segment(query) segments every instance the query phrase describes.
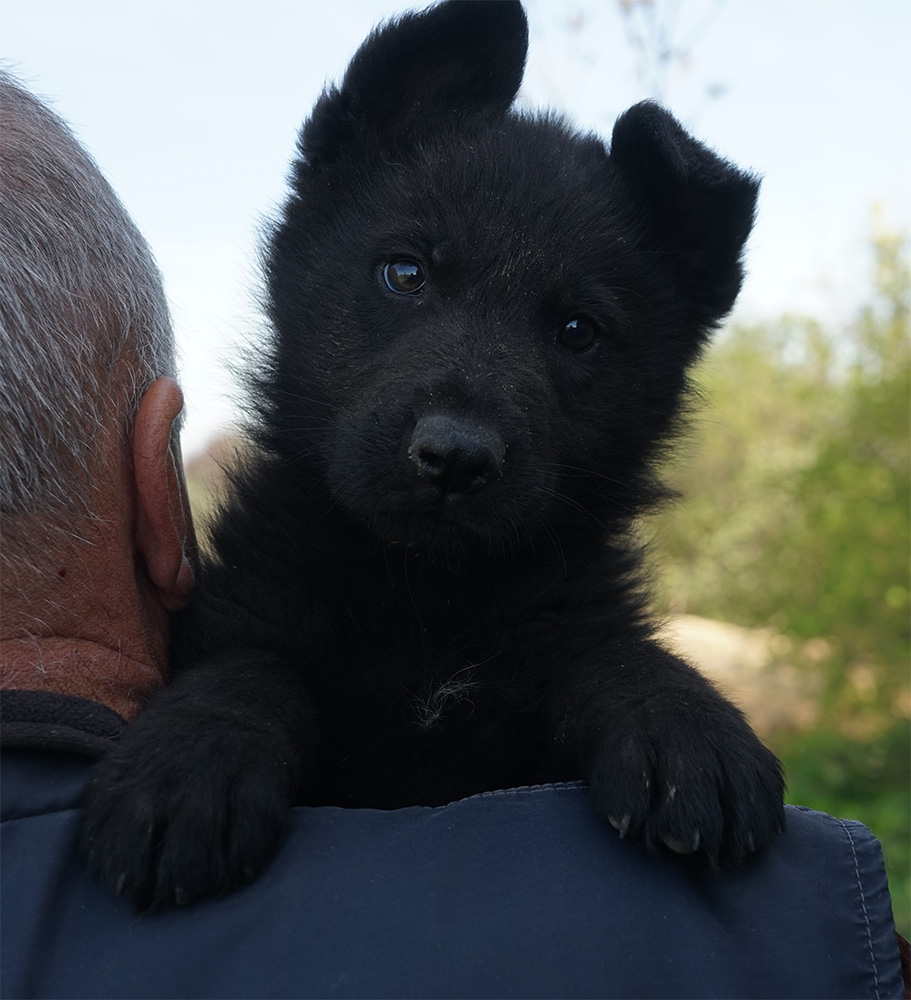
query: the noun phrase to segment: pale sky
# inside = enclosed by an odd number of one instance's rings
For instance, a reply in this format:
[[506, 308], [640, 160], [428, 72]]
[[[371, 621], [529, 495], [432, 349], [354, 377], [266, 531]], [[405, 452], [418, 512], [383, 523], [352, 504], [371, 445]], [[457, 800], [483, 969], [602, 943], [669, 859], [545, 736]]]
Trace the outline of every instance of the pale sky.
[[[150, 242], [162, 269], [174, 315], [189, 408], [184, 450], [190, 455], [233, 418], [232, 384], [224, 369], [235, 347], [255, 338], [255, 257], [258, 224], [280, 201], [298, 127], [326, 82], [340, 77], [351, 54], [375, 22], [416, 3], [386, 0], [1, 0], [0, 56], [6, 67], [62, 114], [94, 156]], [[752, 320], [790, 311], [809, 312], [833, 323], [847, 323], [868, 286], [873, 208], [879, 205], [885, 225], [911, 233], [911, 59], [911, 2], [897, 0], [657, 0], [677, 44], [696, 37], [688, 58], [673, 65], [663, 99], [694, 133], [726, 157], [763, 175], [759, 220], [748, 250], [749, 277], [734, 316]], [[581, 126], [609, 135], [615, 116], [651, 91], [640, 75], [616, 0], [530, 0], [531, 46], [523, 98], [527, 104], [556, 106]]]

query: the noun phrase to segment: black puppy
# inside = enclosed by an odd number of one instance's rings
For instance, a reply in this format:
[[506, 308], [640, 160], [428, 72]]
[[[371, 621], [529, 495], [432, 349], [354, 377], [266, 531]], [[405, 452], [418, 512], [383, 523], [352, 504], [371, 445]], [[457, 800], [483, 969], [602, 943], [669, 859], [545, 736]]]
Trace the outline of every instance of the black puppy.
[[174, 682], [157, 695], [88, 784], [83, 845], [92, 868], [143, 908], [223, 892], [255, 876], [276, 849], [292, 802], [379, 807], [438, 804], [496, 787], [586, 778], [596, 810], [633, 842], [705, 853], [713, 863], [735, 862], [766, 844], [783, 823], [781, 768], [736, 710], [693, 669], [654, 642], [629, 530], [663, 494], [651, 471], [675, 427], [687, 390], [686, 372], [739, 291], [742, 249], [752, 224], [757, 183], [690, 138], [669, 114], [653, 104], [639, 104], [617, 120], [610, 149], [554, 117], [511, 109], [524, 69], [528, 30], [520, 3], [451, 0], [381, 27], [358, 50], [340, 87], [326, 90], [302, 131], [289, 198], [264, 255], [272, 338], [251, 379], [257, 452], [236, 475], [193, 606], [179, 623]]

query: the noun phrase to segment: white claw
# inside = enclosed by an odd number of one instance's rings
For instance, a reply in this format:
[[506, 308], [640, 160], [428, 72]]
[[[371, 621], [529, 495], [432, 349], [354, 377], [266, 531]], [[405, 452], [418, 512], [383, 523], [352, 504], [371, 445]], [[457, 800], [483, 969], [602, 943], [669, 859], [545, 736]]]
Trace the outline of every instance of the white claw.
[[676, 853], [683, 855], [688, 855], [696, 853], [699, 849], [701, 842], [701, 835], [698, 830], [693, 837], [690, 844], [685, 844], [679, 841], [668, 838], [663, 838], [663, 841], [668, 848]]
[[631, 815], [626, 813], [620, 821], [609, 815], [608, 819], [613, 828], [618, 831], [621, 839], [625, 837], [629, 830], [631, 822]]

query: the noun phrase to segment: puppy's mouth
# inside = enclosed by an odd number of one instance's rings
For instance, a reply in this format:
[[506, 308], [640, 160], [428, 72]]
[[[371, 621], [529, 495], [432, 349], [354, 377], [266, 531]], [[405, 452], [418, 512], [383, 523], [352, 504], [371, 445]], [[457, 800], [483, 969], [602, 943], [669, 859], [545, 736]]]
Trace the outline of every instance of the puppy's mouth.
[[438, 555], [512, 550], [527, 543], [540, 528], [549, 502], [546, 475], [530, 457], [528, 444], [519, 428], [512, 427], [508, 436], [495, 421], [480, 415], [430, 411], [401, 424], [380, 419], [372, 412], [341, 424], [333, 442], [328, 481], [332, 497], [382, 544], [419, 547]]
[[488, 492], [484, 486], [478, 486], [470, 492], [446, 492], [418, 481], [410, 489], [390, 494], [378, 505], [374, 515], [374, 529], [379, 536], [391, 543], [415, 544], [421, 542], [430, 542], [446, 546], [456, 545], [463, 546], [473, 540], [497, 536], [497, 499], [484, 495]]
[[377, 532], [387, 540], [406, 543], [427, 542], [448, 547], [455, 545], [462, 547], [471, 540], [498, 535], [498, 507], [505, 499], [504, 483], [507, 447], [496, 430], [484, 422], [445, 413], [430, 413], [421, 417], [416, 423], [406, 450], [407, 462], [401, 466], [403, 478], [400, 488], [387, 494], [379, 503], [376, 512]]

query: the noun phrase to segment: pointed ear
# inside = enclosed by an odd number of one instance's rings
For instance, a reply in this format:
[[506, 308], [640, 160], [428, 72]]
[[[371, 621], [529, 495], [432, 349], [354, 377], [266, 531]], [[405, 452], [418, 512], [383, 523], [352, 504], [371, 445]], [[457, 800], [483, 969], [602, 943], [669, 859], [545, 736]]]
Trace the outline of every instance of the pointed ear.
[[742, 172], [691, 137], [668, 111], [651, 102], [642, 102], [629, 109], [615, 123], [611, 147], [611, 160], [621, 175], [651, 238], [662, 251], [673, 253], [685, 292], [703, 308], [705, 322], [716, 322], [732, 308], [743, 278], [742, 251], [753, 224], [759, 184], [757, 177]]
[[527, 19], [519, 0], [446, 0], [420, 13], [409, 13], [376, 29], [361, 46], [350, 63], [341, 86], [328, 89], [319, 100], [301, 133], [299, 149], [307, 166], [313, 168], [336, 159], [347, 141], [359, 136], [375, 138], [381, 148], [390, 148], [440, 121], [457, 116], [503, 112], [512, 104], [523, 77], [528, 41]]
[[159, 378], [148, 390], [141, 401], [134, 423], [132, 447], [136, 509], [134, 527], [134, 545], [137, 556], [144, 562], [148, 578], [166, 611], [177, 611], [187, 603], [193, 584], [192, 557], [195, 552], [195, 540], [183, 473], [176, 423], [183, 407], [183, 395], [177, 383], [170, 377]]

